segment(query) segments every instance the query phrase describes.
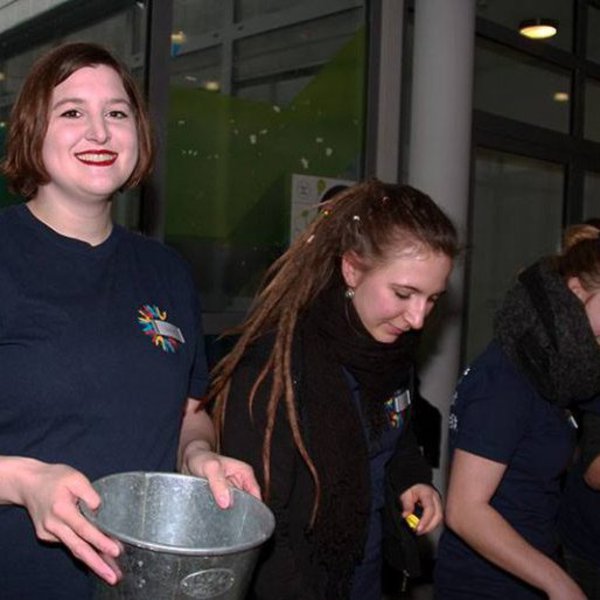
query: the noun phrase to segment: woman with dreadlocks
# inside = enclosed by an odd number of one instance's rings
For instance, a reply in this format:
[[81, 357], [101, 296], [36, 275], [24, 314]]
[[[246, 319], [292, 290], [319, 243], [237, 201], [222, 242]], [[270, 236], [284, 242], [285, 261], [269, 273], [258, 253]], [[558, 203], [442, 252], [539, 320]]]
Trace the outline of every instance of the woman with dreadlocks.
[[349, 187], [321, 205], [320, 215], [270, 268], [232, 351], [216, 366], [211, 391], [223, 451], [252, 464], [277, 521], [275, 534], [258, 567], [253, 588], [254, 597], [263, 600], [380, 600], [382, 549], [395, 565], [409, 571], [416, 558], [416, 544], [402, 519], [417, 510], [422, 512], [417, 534], [429, 533], [442, 519], [440, 496], [431, 485], [431, 473], [408, 427], [418, 331], [444, 291], [457, 249], [457, 235], [451, 222], [428, 196], [408, 186], [389, 185], [373, 180]]

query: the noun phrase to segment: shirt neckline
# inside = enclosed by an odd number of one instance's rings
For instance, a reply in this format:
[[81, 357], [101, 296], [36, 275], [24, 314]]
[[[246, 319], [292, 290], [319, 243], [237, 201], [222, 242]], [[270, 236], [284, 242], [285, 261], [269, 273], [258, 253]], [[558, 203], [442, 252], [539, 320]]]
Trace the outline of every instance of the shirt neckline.
[[95, 257], [100, 257], [105, 256], [111, 252], [120, 237], [122, 228], [118, 225], [113, 223], [112, 229], [109, 235], [104, 241], [97, 245], [92, 245], [85, 241], [61, 234], [47, 225], [36, 217], [25, 203], [16, 206], [17, 215], [40, 236], [68, 251]]

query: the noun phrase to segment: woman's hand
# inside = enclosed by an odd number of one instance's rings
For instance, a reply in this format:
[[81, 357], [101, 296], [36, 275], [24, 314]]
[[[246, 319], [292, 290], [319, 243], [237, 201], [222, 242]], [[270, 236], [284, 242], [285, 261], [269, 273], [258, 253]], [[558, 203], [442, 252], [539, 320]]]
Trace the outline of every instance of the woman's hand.
[[403, 509], [402, 516], [405, 518], [410, 514], [414, 512], [417, 505], [420, 505], [423, 511], [418, 525], [415, 531], [418, 535], [422, 535], [431, 531], [441, 523], [443, 516], [443, 510], [440, 496], [435, 488], [426, 484], [415, 484], [400, 495], [400, 500]]
[[95, 573], [109, 584], [115, 584], [122, 575], [113, 565], [112, 569], [101, 556], [102, 553], [110, 560], [119, 555], [120, 550], [118, 544], [94, 527], [80, 512], [78, 502], [83, 500], [93, 511], [98, 508], [101, 501], [99, 496], [85, 476], [67, 465], [45, 463], [32, 459], [12, 457], [2, 461], [17, 461], [12, 469], [15, 494], [14, 503], [24, 506], [32, 519], [37, 537], [41, 540], [47, 542], [64, 544], [74, 556], [83, 562]]
[[217, 504], [222, 508], [227, 508], [231, 505], [232, 497], [229, 489], [231, 485], [247, 492], [261, 500], [260, 489], [251, 466], [236, 459], [220, 455], [212, 451], [206, 442], [196, 440], [188, 444], [184, 450], [180, 468], [182, 473], [198, 476], [206, 477]]
[[548, 595], [548, 600], [587, 600], [587, 596], [583, 592], [579, 586], [565, 573], [561, 581], [555, 582], [548, 586], [546, 590], [545, 590]]
[[231, 485], [247, 492], [259, 499], [261, 498], [260, 489], [251, 466], [239, 460], [219, 455], [212, 450], [215, 445], [215, 434], [212, 421], [204, 409], [201, 401], [189, 397], [185, 406], [181, 430], [178, 457], [178, 470], [183, 473], [207, 478], [210, 488], [217, 503], [221, 508], [228, 508], [233, 500], [230, 491]]

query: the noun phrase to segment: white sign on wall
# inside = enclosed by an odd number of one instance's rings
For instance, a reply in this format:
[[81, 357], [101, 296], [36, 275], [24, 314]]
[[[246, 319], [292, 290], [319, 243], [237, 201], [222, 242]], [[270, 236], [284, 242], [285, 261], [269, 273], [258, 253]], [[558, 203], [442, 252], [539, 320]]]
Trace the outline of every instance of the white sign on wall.
[[291, 217], [290, 224], [290, 242], [308, 226], [317, 213], [319, 204], [325, 199], [327, 199], [342, 189], [355, 183], [351, 180], [296, 174], [292, 174], [291, 207], [290, 213]]

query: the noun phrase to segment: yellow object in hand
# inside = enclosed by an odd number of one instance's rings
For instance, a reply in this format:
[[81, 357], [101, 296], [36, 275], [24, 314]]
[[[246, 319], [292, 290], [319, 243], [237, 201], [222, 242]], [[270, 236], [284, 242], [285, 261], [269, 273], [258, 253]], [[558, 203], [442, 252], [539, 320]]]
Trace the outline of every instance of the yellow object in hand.
[[419, 517], [413, 513], [411, 513], [405, 517], [405, 520], [408, 525], [412, 530], [416, 530], [420, 521]]

